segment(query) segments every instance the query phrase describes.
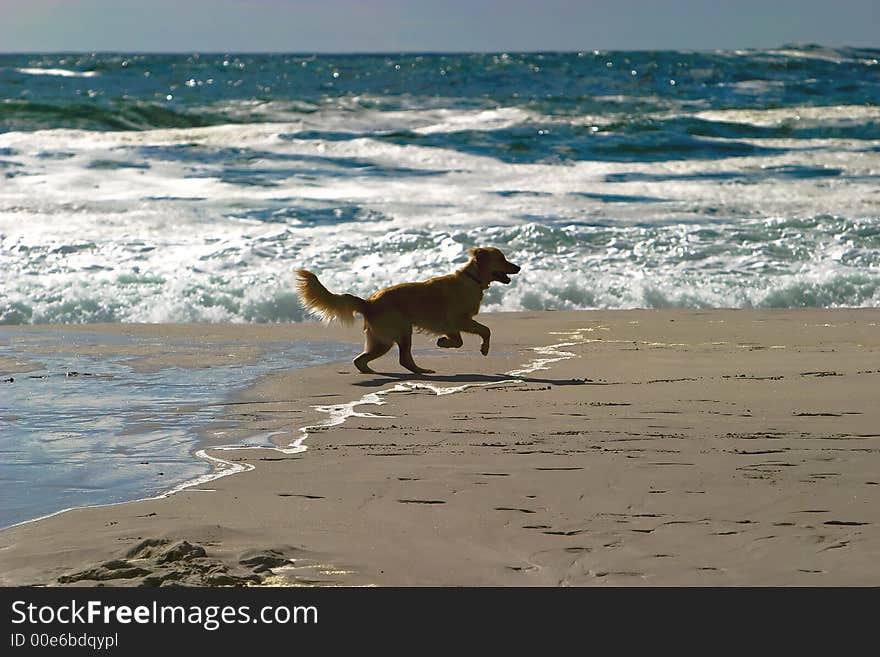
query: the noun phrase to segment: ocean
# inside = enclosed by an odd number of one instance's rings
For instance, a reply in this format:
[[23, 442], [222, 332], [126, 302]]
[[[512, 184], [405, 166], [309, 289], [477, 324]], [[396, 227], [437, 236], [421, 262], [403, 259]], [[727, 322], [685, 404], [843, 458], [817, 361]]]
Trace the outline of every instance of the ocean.
[[290, 322], [304, 318], [292, 290], [292, 269], [309, 268], [333, 290], [367, 296], [383, 286], [452, 271], [463, 264], [469, 246], [497, 246], [524, 270], [510, 286], [494, 286], [487, 292], [483, 310], [704, 307], [877, 307], [880, 294], [880, 50], [789, 46], [771, 50], [384, 55], [74, 54], [0, 55], [0, 323], [165, 322]]

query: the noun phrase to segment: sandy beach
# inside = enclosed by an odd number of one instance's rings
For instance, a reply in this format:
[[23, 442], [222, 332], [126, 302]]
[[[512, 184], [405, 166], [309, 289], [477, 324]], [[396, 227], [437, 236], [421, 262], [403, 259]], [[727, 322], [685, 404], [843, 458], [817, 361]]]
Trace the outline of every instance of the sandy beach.
[[[209, 457], [231, 463], [242, 471], [156, 499], [69, 511], [0, 531], [0, 585], [154, 585], [601, 586], [880, 585], [880, 309], [854, 310], [724, 310], [533, 312], [480, 315], [494, 333], [490, 356], [480, 357], [474, 336], [459, 350], [436, 350], [427, 336], [415, 336], [416, 361], [438, 374], [413, 377], [397, 364], [395, 351], [373, 364], [382, 375], [359, 375], [349, 362], [267, 375], [232, 401], [221, 423], [204, 428], [206, 442], [222, 431], [226, 440], [270, 433], [281, 449], [206, 450]], [[315, 339], [352, 342], [352, 358], [359, 352], [360, 330], [309, 324], [235, 325], [106, 325], [99, 331], [199, 339], [218, 335], [241, 346], [222, 357], [248, 359], [267, 341]], [[138, 354], [141, 367], [208, 367], [220, 357], [194, 349], [177, 353], [159, 350]], [[2, 374], [29, 370], [28, 361], [0, 361]], [[63, 327], [70, 332], [96, 330], [92, 325]], [[44, 328], [20, 327], [24, 335]], [[300, 440], [306, 451], [288, 448]]]

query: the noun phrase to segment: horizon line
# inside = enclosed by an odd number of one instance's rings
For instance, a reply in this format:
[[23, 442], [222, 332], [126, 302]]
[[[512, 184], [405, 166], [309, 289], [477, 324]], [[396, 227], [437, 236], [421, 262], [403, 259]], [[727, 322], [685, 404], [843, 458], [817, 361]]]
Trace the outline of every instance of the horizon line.
[[317, 56], [346, 56], [455, 55], [543, 54], [595, 54], [621, 52], [660, 52], [703, 53], [749, 51], [767, 51], [789, 49], [837, 49], [880, 50], [880, 45], [854, 45], [850, 44], [830, 45], [811, 42], [800, 43], [796, 42], [767, 47], [682, 48], [684, 49], [662, 48], [626, 48], [616, 49], [600, 48], [566, 49], [438, 50], [364, 50], [360, 51], [282, 50], [130, 50], [102, 49], [68, 50], [64, 49], [52, 50], [32, 50], [0, 51], [0, 56], [27, 55], [205, 55], [256, 55]]

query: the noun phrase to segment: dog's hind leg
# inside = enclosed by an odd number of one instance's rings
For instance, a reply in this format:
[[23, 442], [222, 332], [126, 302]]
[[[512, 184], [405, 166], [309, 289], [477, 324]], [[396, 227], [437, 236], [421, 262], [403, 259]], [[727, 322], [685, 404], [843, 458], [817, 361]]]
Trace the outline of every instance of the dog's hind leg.
[[489, 328], [479, 323], [472, 319], [467, 319], [461, 326], [461, 331], [478, 335], [482, 338], [482, 342], [480, 350], [484, 356], [488, 354], [489, 350], [491, 333]]
[[397, 342], [399, 350], [399, 361], [402, 366], [416, 374], [425, 374], [434, 373], [434, 370], [426, 369], [420, 367], [415, 363], [411, 352], [412, 346], [412, 332], [410, 328]]
[[460, 332], [450, 332], [448, 335], [440, 337], [437, 341], [437, 346], [444, 348], [458, 348], [463, 345], [463, 341]]
[[366, 336], [364, 352], [359, 355], [353, 362], [357, 369], [363, 373], [376, 373], [369, 367], [368, 363], [373, 360], [380, 357], [389, 351], [394, 343], [386, 343], [380, 340], [368, 329], [365, 332]]

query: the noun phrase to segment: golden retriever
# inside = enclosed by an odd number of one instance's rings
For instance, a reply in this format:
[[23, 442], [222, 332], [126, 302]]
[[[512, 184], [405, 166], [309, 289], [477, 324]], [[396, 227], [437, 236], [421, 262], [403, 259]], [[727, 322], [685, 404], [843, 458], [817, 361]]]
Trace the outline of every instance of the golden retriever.
[[442, 337], [437, 340], [438, 347], [457, 348], [463, 345], [462, 332], [479, 335], [482, 340], [480, 352], [485, 356], [489, 353], [490, 329], [472, 319], [478, 312], [485, 291], [494, 280], [508, 285], [511, 281], [508, 275], [519, 273], [521, 268], [509, 262], [499, 249], [482, 247], [469, 250], [470, 259], [466, 265], [452, 274], [433, 278], [426, 281], [396, 285], [381, 290], [366, 300], [350, 294], [333, 294], [322, 285], [314, 274], [306, 270], [297, 270], [297, 291], [304, 308], [310, 313], [327, 321], [337, 320], [346, 325], [353, 323], [355, 312], [364, 317], [365, 348], [352, 362], [362, 373], [374, 373], [368, 363], [388, 352], [395, 342], [399, 346], [399, 364], [417, 374], [434, 373], [415, 364], [411, 351], [413, 328]]

